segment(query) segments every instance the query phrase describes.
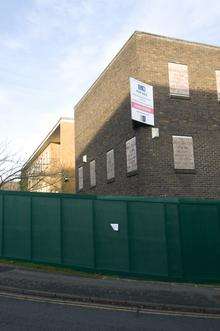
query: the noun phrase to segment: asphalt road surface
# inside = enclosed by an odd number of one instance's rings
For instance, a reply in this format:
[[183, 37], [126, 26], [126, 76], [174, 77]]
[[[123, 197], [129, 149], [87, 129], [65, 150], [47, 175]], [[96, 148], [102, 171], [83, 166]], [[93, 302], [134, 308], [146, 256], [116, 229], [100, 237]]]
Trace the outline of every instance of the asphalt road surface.
[[220, 330], [220, 319], [186, 315], [182, 316], [169, 315], [161, 313], [143, 312], [138, 313], [134, 311], [125, 310], [97, 308], [89, 306], [82, 307], [65, 303], [42, 299], [29, 299], [22, 297], [0, 295], [0, 330], [32, 330], [98, 330], [132, 330], [165, 331], [182, 330], [186, 331], [190, 330], [195, 331], [199, 331]]

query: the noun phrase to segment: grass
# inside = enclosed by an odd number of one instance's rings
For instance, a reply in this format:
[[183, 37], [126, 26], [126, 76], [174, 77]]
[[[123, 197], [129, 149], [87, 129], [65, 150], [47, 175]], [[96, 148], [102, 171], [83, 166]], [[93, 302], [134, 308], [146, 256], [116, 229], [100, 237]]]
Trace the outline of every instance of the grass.
[[133, 277], [128, 275], [124, 276], [115, 274], [106, 274], [96, 273], [93, 271], [87, 271], [89, 272], [74, 269], [73, 267], [69, 267], [56, 265], [51, 265], [44, 263], [35, 263], [22, 260], [12, 259], [8, 258], [6, 259], [0, 259], [0, 268], [2, 264], [3, 265], [18, 267], [32, 270], [36, 270], [54, 273], [59, 273], [63, 274], [76, 276], [81, 277], [97, 279], [127, 279], [139, 281], [155, 282], [175, 283], [186, 285], [186, 284], [191, 285], [197, 287], [220, 287], [220, 283], [218, 281], [200, 282], [184, 282], [172, 280], [166, 280], [149, 278], [141, 277]]
[[[96, 273], [91, 272], [87, 272], [76, 270], [70, 267], [56, 266], [38, 263], [34, 263], [21, 260], [5, 259], [0, 259], [0, 266], [3, 265], [19, 267], [29, 269], [42, 271], [51, 272], [55, 272], [64, 274], [75, 275], [75, 276], [99, 279], [112, 278], [111, 276], [108, 276]], [[117, 279], [117, 276], [113, 277]]]

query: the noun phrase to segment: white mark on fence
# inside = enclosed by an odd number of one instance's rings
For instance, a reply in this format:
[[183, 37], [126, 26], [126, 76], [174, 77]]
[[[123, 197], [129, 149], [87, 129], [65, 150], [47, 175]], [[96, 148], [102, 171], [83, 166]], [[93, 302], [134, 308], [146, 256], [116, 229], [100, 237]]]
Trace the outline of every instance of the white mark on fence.
[[115, 231], [119, 231], [119, 224], [117, 223], [112, 223], [110, 224], [113, 230]]

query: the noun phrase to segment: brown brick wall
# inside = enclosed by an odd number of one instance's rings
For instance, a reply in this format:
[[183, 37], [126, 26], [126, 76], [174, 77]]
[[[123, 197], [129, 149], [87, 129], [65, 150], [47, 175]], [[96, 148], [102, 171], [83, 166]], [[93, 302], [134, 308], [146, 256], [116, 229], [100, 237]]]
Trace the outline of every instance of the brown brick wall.
[[[154, 36], [143, 33], [135, 33], [112, 63], [87, 94], [76, 107], [75, 117], [76, 129], [76, 169], [83, 164], [84, 171], [84, 188], [81, 192], [104, 194], [122, 194], [168, 196], [185, 196], [220, 197], [220, 105], [217, 98], [215, 70], [220, 68], [220, 48], [206, 46]], [[153, 85], [154, 89], [155, 115], [155, 126], [159, 128], [160, 134], [159, 138], [151, 139], [151, 127], [146, 125], [133, 126], [130, 115], [129, 75], [144, 82]], [[195, 162], [196, 169], [195, 173], [187, 174], [175, 172], [173, 161], [172, 135], [185, 135], [193, 137]], [[190, 99], [170, 98], [169, 92], [168, 69], [168, 62], [175, 62], [188, 65]], [[126, 171], [126, 153], [125, 146], [126, 140], [136, 135], [137, 145], [138, 170], [136, 175], [128, 177]], [[107, 184], [106, 175], [106, 152], [113, 148], [115, 152], [115, 181]], [[97, 187], [91, 189], [89, 177], [89, 163], [92, 158], [96, 160]], [[82, 157], [85, 153], [88, 158], [88, 163], [82, 164]]]
[[[74, 126], [74, 119], [62, 118], [60, 120], [32, 156], [24, 166], [22, 170], [22, 188], [25, 190], [40, 191], [44, 190], [48, 192], [66, 192], [71, 193], [75, 192], [75, 149]], [[49, 152], [50, 158], [46, 161], [43, 159], [47, 152]], [[30, 175], [28, 174], [34, 167], [36, 168], [34, 174]], [[35, 167], [38, 163], [42, 164], [43, 168]], [[48, 162], [45, 165], [44, 162]]]

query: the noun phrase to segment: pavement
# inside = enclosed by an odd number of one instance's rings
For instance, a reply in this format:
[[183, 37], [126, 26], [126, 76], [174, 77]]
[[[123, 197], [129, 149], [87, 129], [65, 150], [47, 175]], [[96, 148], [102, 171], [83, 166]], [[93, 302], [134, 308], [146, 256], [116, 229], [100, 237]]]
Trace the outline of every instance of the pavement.
[[0, 266], [0, 295], [6, 294], [18, 294], [27, 296], [61, 300], [72, 302], [78, 302], [103, 305], [132, 308], [137, 310], [148, 309], [163, 311], [200, 313], [203, 314], [220, 315], [220, 287], [215, 286], [173, 283], [139, 280], [116, 278], [104, 276], [99, 278], [81, 276], [73, 274], [67, 274], [60, 272], [45, 271], [1, 263]]
[[92, 331], [90, 330], [111, 331], [115, 330], [124, 331], [144, 330], [151, 331], [219, 331], [220, 327], [220, 319], [214, 317], [200, 316], [180, 315], [150, 312], [142, 312], [138, 314], [134, 311], [123, 309], [105, 309], [95, 308], [88, 305], [83, 307], [69, 304], [64, 304], [60, 302], [47, 302], [47, 300], [29, 300], [7, 297], [0, 295], [0, 331], [35, 330], [71, 330]]

